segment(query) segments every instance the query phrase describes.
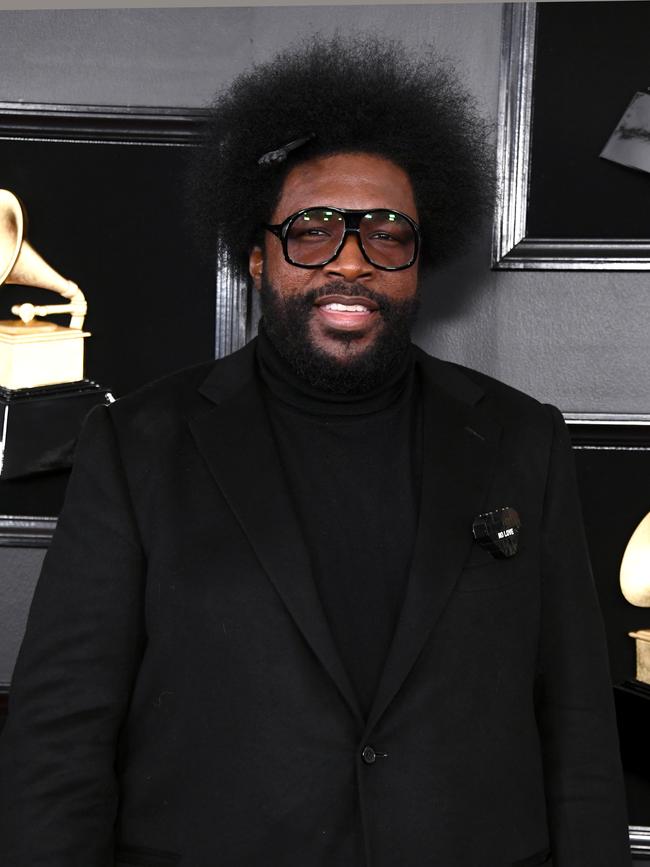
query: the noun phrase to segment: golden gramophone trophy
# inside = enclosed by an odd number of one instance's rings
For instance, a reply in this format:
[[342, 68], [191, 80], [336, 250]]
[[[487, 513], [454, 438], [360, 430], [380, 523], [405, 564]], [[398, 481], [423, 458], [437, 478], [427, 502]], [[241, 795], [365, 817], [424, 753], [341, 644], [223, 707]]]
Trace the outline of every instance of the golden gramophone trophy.
[[[30, 475], [70, 466], [74, 445], [82, 420], [93, 405], [112, 400], [111, 393], [83, 376], [84, 341], [90, 334], [82, 329], [88, 306], [84, 294], [75, 283], [64, 278], [48, 265], [24, 238], [25, 217], [22, 205], [16, 196], [8, 190], [0, 190], [0, 287], [5, 283], [47, 289], [64, 297], [64, 303], [36, 306], [28, 302], [11, 306], [16, 319], [0, 320], [0, 480]], [[38, 318], [61, 313], [70, 314], [70, 326], [63, 326]]]
[[[627, 601], [638, 607], [650, 608], [650, 513], [648, 513], [635, 530], [628, 543], [622, 560], [620, 572], [620, 584], [622, 592]], [[628, 633], [636, 641], [636, 682], [641, 685], [650, 696], [650, 628]]]

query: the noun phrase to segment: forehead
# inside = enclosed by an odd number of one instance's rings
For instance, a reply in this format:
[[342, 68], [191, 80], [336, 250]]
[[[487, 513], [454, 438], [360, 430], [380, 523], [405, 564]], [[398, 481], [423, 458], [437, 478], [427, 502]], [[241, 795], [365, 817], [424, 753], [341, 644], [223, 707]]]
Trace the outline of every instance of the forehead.
[[418, 216], [411, 182], [406, 172], [390, 160], [375, 155], [347, 153], [317, 158], [301, 163], [289, 172], [285, 180], [272, 218], [273, 222], [280, 222], [290, 215], [304, 208], [320, 205], [327, 205], [349, 209], [362, 209], [383, 208], [400, 211], [417, 220]]

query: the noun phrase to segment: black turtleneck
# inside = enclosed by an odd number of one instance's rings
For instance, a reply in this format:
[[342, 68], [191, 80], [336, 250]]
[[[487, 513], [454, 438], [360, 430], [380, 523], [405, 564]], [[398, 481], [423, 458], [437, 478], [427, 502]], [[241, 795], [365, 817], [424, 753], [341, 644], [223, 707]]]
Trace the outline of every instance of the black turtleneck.
[[336, 395], [315, 389], [292, 370], [260, 328], [256, 358], [280, 458], [311, 555], [317, 588], [337, 646], [358, 695], [363, 713], [368, 714], [395, 627], [406, 585], [417, 524], [421, 454], [421, 432], [419, 390], [411, 346], [381, 387], [361, 395]]

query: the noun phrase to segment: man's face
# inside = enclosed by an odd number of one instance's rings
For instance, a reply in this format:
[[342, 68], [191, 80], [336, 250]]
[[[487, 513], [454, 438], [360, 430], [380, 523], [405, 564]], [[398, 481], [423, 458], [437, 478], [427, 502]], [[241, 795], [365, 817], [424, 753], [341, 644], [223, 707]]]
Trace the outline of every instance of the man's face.
[[[371, 382], [373, 368], [378, 376], [408, 341], [410, 328], [417, 306], [418, 263], [401, 271], [385, 271], [369, 263], [362, 254], [355, 234], [349, 234], [338, 256], [328, 264], [312, 269], [298, 267], [284, 260], [281, 239], [267, 232], [264, 248], [256, 247], [251, 252], [249, 266], [255, 287], [261, 292], [262, 311], [269, 335], [278, 349], [300, 368], [320, 366], [326, 371], [326, 379], [339, 373], [349, 384], [342, 383], [342, 390], [355, 390], [353, 380]], [[399, 211], [417, 221], [418, 216], [410, 180], [403, 170], [386, 158], [364, 153], [351, 153], [313, 159], [294, 168], [287, 176], [270, 222], [277, 225], [297, 211], [314, 206], [328, 206], [359, 210], [383, 209]]]

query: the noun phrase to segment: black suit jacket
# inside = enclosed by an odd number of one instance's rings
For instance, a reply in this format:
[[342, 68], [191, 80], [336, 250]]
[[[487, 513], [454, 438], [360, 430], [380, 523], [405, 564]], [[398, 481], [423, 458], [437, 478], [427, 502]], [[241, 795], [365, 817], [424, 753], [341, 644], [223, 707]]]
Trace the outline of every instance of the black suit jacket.
[[[590, 573], [566, 432], [559, 412], [488, 378], [417, 352], [424, 402], [424, 461], [420, 520], [406, 599], [369, 718], [364, 720], [318, 601], [306, 549], [285, 483], [254, 372], [252, 344], [222, 361], [180, 373], [91, 413], [81, 439], [64, 509], [38, 585], [16, 670], [1, 752], [3, 867], [107, 867], [114, 864], [150, 867], [284, 867], [533, 867], [622, 867], [629, 864], [626, 821], [602, 625]], [[519, 511], [523, 524], [517, 556], [498, 561], [472, 542], [472, 518], [485, 510], [510, 505]]]

